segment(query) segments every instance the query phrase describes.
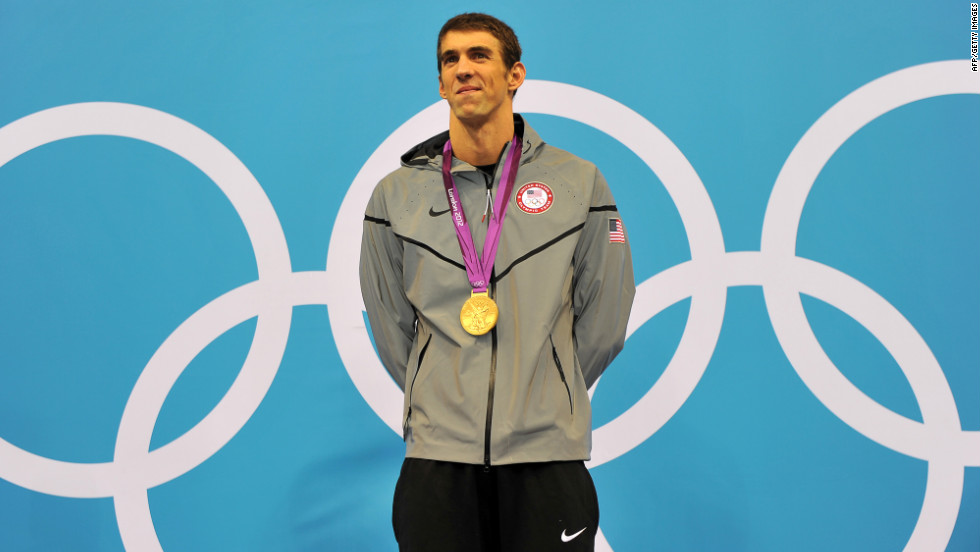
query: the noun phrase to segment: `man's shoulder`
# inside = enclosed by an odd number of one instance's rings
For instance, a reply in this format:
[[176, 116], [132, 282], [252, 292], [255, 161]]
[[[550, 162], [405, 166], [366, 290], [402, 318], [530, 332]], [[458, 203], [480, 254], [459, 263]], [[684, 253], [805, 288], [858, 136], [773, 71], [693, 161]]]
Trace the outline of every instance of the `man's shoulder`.
[[587, 171], [594, 171], [596, 167], [593, 163], [577, 155], [555, 146], [545, 140], [527, 123], [521, 118], [520, 123], [523, 130], [525, 142], [524, 146], [527, 163], [553, 164], [562, 165], [566, 168]]
[[542, 142], [536, 149], [533, 156], [529, 160], [528, 164], [534, 166], [547, 167], [564, 175], [579, 178], [592, 178], [598, 170], [595, 164], [586, 159], [550, 144]]
[[403, 165], [390, 172], [376, 184], [369, 200], [368, 212], [387, 212], [386, 218], [390, 217], [401, 216], [414, 210], [409, 207], [419, 203], [420, 198], [429, 196], [437, 185], [441, 187], [441, 173], [435, 170]]
[[416, 167], [401, 166], [392, 171], [382, 178], [375, 186], [371, 195], [371, 203], [380, 202], [387, 205], [389, 210], [394, 206], [402, 204], [411, 196], [421, 193], [422, 190], [429, 189], [438, 173], [431, 170], [422, 170]]
[[594, 167], [595, 165], [590, 161], [577, 155], [547, 143], [542, 144], [542, 155], [548, 156], [552, 159], [556, 159], [561, 162], [576, 163]]

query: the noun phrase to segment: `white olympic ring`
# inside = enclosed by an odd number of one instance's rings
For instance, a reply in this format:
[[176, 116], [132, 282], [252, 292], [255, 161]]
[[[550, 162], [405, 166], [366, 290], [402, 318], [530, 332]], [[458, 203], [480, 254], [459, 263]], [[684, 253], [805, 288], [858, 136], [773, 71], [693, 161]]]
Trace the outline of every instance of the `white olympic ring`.
[[[821, 117], [797, 144], [776, 181], [764, 221], [760, 252], [725, 252], [718, 218], [696, 172], [669, 139], [641, 116], [609, 98], [578, 87], [545, 81], [527, 81], [517, 103], [521, 110], [570, 118], [601, 130], [629, 147], [659, 176], [678, 209], [690, 242], [691, 260], [661, 272], [639, 285], [628, 335], [669, 305], [691, 296], [691, 312], [677, 351], [656, 384], [621, 416], [595, 430], [592, 467], [621, 456], [651, 436], [679, 410], [702, 376], [720, 332], [728, 286], [761, 285], [779, 341], [798, 374], [818, 399], [851, 427], [882, 445], [929, 462], [925, 501], [906, 550], [942, 548], [949, 539], [958, 512], [964, 467], [980, 465], [980, 432], [961, 430], [956, 406], [940, 367], [915, 329], [885, 300], [856, 280], [821, 264], [795, 256], [795, 236], [806, 195], [825, 162], [855, 131], [890, 110], [925, 97], [980, 91], [966, 61], [924, 64], [889, 74], [851, 93]], [[35, 147], [74, 136], [115, 135], [146, 141], [172, 151], [198, 167], [220, 187], [242, 219], [256, 255], [259, 278], [211, 301], [182, 323], [163, 343], [143, 370], [127, 402], [118, 431], [113, 462], [98, 463], [63, 462], [35, 455], [0, 439], [0, 477], [34, 491], [69, 497], [113, 497], [123, 545], [129, 550], [161, 550], [147, 500], [147, 489], [179, 477], [214, 454], [242, 428], [264, 397], [276, 373], [285, 348], [293, 305], [326, 304], [340, 355], [359, 392], [385, 423], [399, 433], [402, 394], [378, 362], [364, 324], [357, 277], [359, 241], [350, 239], [348, 228], [358, 227], [370, 192], [399, 156], [420, 138], [444, 130], [447, 111], [442, 102], [428, 107], [397, 129], [369, 158], [346, 194], [332, 233], [325, 272], [292, 272], [282, 227], [264, 191], [244, 165], [217, 140], [183, 120], [150, 108], [118, 103], [71, 104], [35, 113], [0, 128], [0, 166]], [[910, 382], [924, 419], [922, 424], [897, 415], [871, 400], [843, 377], [821, 350], [803, 314], [799, 293], [805, 293], [843, 310], [875, 335], [898, 362]], [[258, 322], [250, 351], [232, 387], [202, 420], [174, 441], [149, 452], [150, 437], [167, 394], [191, 359], [225, 331], [258, 315]], [[597, 549], [611, 550], [600, 530]]]

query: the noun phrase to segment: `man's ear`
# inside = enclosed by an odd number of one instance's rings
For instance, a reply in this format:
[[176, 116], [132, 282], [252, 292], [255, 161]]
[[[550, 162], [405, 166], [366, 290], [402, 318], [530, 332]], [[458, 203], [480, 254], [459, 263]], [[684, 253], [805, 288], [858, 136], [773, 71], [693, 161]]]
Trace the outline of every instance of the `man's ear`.
[[509, 71], [508, 80], [508, 90], [513, 93], [523, 84], [526, 74], [526, 68], [522, 62], [517, 61]]
[[447, 97], [445, 88], [440, 73], [437, 77], [439, 84], [439, 94], [444, 100]]

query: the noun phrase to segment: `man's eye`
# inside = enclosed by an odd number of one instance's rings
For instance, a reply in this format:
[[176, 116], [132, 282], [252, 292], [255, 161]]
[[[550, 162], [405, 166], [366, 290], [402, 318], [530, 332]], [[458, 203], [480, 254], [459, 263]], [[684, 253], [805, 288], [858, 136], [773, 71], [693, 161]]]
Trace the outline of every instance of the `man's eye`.
[[447, 56], [443, 58], [443, 64], [445, 65], [456, 62], [458, 58], [455, 56]]

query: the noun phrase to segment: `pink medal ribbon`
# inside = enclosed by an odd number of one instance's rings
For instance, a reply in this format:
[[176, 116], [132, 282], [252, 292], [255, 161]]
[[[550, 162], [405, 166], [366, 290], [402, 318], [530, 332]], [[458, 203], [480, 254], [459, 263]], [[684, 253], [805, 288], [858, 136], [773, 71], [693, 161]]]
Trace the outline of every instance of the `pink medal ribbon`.
[[458, 191], [451, 175], [452, 155], [451, 143], [448, 138], [443, 149], [443, 160], [442, 169], [444, 183], [456, 233], [462, 254], [467, 274], [474, 293], [485, 293], [488, 287], [499, 242], [503, 221], [511, 192], [514, 184], [522, 148], [522, 140], [515, 134], [505, 161], [501, 184], [494, 202], [494, 208], [489, 224], [481, 258], [477, 253], [459, 197]]

